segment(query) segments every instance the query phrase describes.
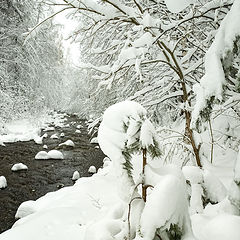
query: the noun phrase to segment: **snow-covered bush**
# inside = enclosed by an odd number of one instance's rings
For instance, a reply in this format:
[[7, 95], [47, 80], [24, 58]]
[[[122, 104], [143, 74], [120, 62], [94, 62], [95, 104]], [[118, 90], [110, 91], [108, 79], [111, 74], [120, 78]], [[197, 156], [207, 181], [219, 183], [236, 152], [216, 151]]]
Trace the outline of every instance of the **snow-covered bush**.
[[146, 162], [146, 151], [153, 157], [159, 156], [160, 152], [154, 128], [150, 121], [147, 118], [147, 111], [139, 104], [132, 101], [124, 101], [111, 106], [104, 112], [103, 119], [100, 125], [98, 133], [98, 142], [103, 152], [113, 161], [114, 169], [121, 178], [121, 179], [125, 181], [129, 189], [127, 200], [132, 195], [128, 195], [134, 190], [130, 190], [130, 189], [135, 186], [132, 176], [132, 164], [131, 162], [132, 154], [142, 152]]
[[[184, 235], [192, 236], [188, 211], [188, 204], [185, 180], [180, 170], [175, 167], [171, 168], [162, 167], [162, 168], [153, 170], [149, 168], [146, 159], [148, 154], [150, 159], [160, 156], [159, 144], [154, 127], [147, 117], [147, 111], [138, 103], [131, 101], [124, 101], [111, 106], [104, 112], [103, 119], [100, 125], [98, 133], [98, 141], [100, 146], [103, 151], [112, 161], [113, 170], [119, 180], [120, 196], [125, 202], [129, 204], [128, 217], [128, 235], [124, 237], [130, 239], [134, 238], [136, 239], [152, 240], [157, 234], [164, 240], [169, 239], [173, 234], [177, 234], [180, 238]], [[139, 159], [138, 164], [142, 169], [137, 181], [133, 178], [132, 172], [134, 171], [132, 161], [132, 156], [136, 152]], [[136, 211], [136, 206], [142, 213], [138, 213], [138, 219], [134, 221], [131, 218], [132, 211]], [[133, 204], [138, 200], [145, 202], [145, 206], [139, 208], [139, 204]], [[138, 189], [138, 184], [142, 184], [142, 197], [139, 196]], [[147, 198], [147, 188], [152, 186], [151, 194]], [[175, 191], [175, 195], [169, 200], [170, 195]], [[132, 216], [136, 216], [136, 213]]]

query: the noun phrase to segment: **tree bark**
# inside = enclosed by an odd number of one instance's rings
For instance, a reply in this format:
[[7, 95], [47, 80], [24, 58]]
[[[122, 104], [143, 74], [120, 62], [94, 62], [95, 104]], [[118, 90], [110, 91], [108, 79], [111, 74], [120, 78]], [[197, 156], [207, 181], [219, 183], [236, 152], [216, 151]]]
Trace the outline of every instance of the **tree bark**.
[[[142, 174], [144, 178], [145, 171], [145, 167], [147, 163], [146, 152], [147, 154], [146, 148], [145, 148], [141, 151], [143, 151], [143, 159]], [[145, 180], [142, 185], [142, 197], [144, 201], [145, 202], [146, 202], [147, 188], [145, 185]]]

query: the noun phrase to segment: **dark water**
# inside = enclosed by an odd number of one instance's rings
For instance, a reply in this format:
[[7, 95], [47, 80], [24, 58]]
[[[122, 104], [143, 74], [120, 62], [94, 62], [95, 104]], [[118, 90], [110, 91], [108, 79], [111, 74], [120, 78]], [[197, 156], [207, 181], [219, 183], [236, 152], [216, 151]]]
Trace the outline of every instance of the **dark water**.
[[[44, 149], [33, 141], [12, 143], [6, 144], [6, 147], [0, 146], [0, 176], [2, 175], [6, 177], [8, 185], [6, 189], [0, 190], [0, 233], [10, 228], [15, 221], [15, 214], [18, 207], [23, 201], [30, 200], [35, 200], [48, 192], [57, 190], [62, 186], [69, 186], [74, 184], [71, 178], [74, 171], [78, 170], [81, 176], [91, 176], [88, 173], [88, 169], [92, 164], [97, 168], [101, 167], [104, 156], [97, 144], [90, 144], [85, 122], [79, 119], [75, 116], [67, 116], [67, 122], [71, 126], [62, 128], [56, 127], [54, 131], [48, 132], [49, 136], [55, 133], [59, 134], [62, 132], [66, 135], [58, 139], [44, 139], [44, 143], [48, 146], [48, 151], [52, 149], [58, 149], [58, 144], [67, 140], [70, 139], [75, 143], [75, 147], [70, 149], [59, 149], [64, 155], [64, 160], [35, 160], [34, 158], [37, 152]], [[28, 171], [12, 172], [11, 168], [14, 164], [21, 162], [28, 166]], [[75, 133], [76, 127], [79, 124], [83, 126], [80, 133]]]

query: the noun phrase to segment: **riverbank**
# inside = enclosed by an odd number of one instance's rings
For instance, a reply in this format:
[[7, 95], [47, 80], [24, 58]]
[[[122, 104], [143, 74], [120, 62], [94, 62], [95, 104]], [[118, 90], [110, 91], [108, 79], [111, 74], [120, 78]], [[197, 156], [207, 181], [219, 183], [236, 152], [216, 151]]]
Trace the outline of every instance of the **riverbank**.
[[[74, 171], [78, 170], [81, 176], [92, 176], [88, 173], [88, 169], [92, 164], [97, 168], [101, 167], [104, 155], [98, 147], [98, 144], [90, 144], [90, 137], [87, 133], [87, 126], [85, 121], [80, 119], [74, 115], [64, 115], [65, 121], [63, 126], [55, 126], [53, 122], [49, 125], [55, 129], [47, 132], [42, 130], [41, 135], [47, 133], [48, 137], [43, 138], [43, 144], [37, 144], [33, 141], [9, 143], [5, 143], [6, 146], [0, 146], [0, 174], [5, 176], [8, 184], [7, 188], [0, 190], [0, 233], [10, 228], [15, 221], [15, 213], [20, 204], [24, 201], [31, 200], [35, 200], [49, 192], [55, 191], [64, 186], [70, 186], [74, 183], [71, 178]], [[38, 151], [44, 150], [42, 145], [47, 145], [48, 147], [47, 151], [54, 149], [60, 150], [64, 156], [64, 160], [35, 160], [34, 158]], [[12, 172], [11, 167], [20, 161], [28, 166], [28, 170], [24, 170], [17, 172]], [[75, 148], [67, 148], [59, 149], [58, 145], [70, 138], [75, 144]], [[56, 134], [58, 138], [51, 138], [52, 134]], [[61, 138], [59, 135], [63, 133]]]

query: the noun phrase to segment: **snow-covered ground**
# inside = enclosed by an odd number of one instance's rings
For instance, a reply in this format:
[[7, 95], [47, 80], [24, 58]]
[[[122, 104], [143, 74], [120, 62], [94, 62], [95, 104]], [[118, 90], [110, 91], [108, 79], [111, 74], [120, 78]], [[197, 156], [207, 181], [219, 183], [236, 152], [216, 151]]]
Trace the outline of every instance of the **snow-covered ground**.
[[0, 125], [1, 129], [0, 130], [0, 145], [4, 146], [4, 143], [14, 142], [21, 141], [26, 141], [33, 140], [38, 144], [42, 144], [42, 138], [46, 137], [46, 135], [40, 136], [41, 130], [46, 131], [50, 131], [56, 129], [53, 127], [49, 127], [49, 124], [54, 124], [55, 126], [62, 127], [66, 124], [63, 122], [67, 119], [65, 119], [65, 114], [61, 114], [54, 112], [50, 114], [41, 116], [36, 116], [36, 119], [27, 119], [15, 120], [5, 124]]
[[[23, 217], [15, 223], [12, 229], [5, 232], [0, 235], [0, 240], [39, 240], [45, 239], [50, 240], [54, 239], [63, 240], [70, 239], [95, 240], [122, 239], [121, 236], [126, 235], [127, 227], [126, 221], [128, 212], [128, 204], [121, 199], [118, 187], [119, 183], [113, 170], [112, 164], [98, 171], [98, 173], [88, 178], [81, 178], [76, 182], [74, 186], [62, 188], [56, 192], [49, 193], [35, 201], [29, 201], [22, 204], [19, 208], [16, 217]], [[240, 240], [240, 217], [236, 215], [236, 210], [225, 197], [220, 203], [215, 205], [209, 204], [201, 214], [194, 214], [191, 216], [193, 231], [195, 235], [196, 239], [202, 240], [217, 239]], [[132, 226], [135, 226], [136, 222], [143, 207], [143, 203], [140, 199], [135, 201], [132, 214]], [[170, 194], [165, 201], [173, 200], [176, 195], [172, 193], [170, 189], [166, 189]], [[145, 210], [144, 215], [148, 220], [152, 219], [151, 210], [148, 214]], [[138, 165], [140, 156], [134, 156], [134, 164]], [[156, 211], [155, 207], [156, 215], [161, 219], [161, 212]], [[153, 202], [154, 204], [154, 198], [159, 196], [152, 195]], [[166, 205], [165, 212], [170, 211]], [[175, 198], [178, 205], [180, 199]], [[167, 181], [173, 181], [168, 176]]]

